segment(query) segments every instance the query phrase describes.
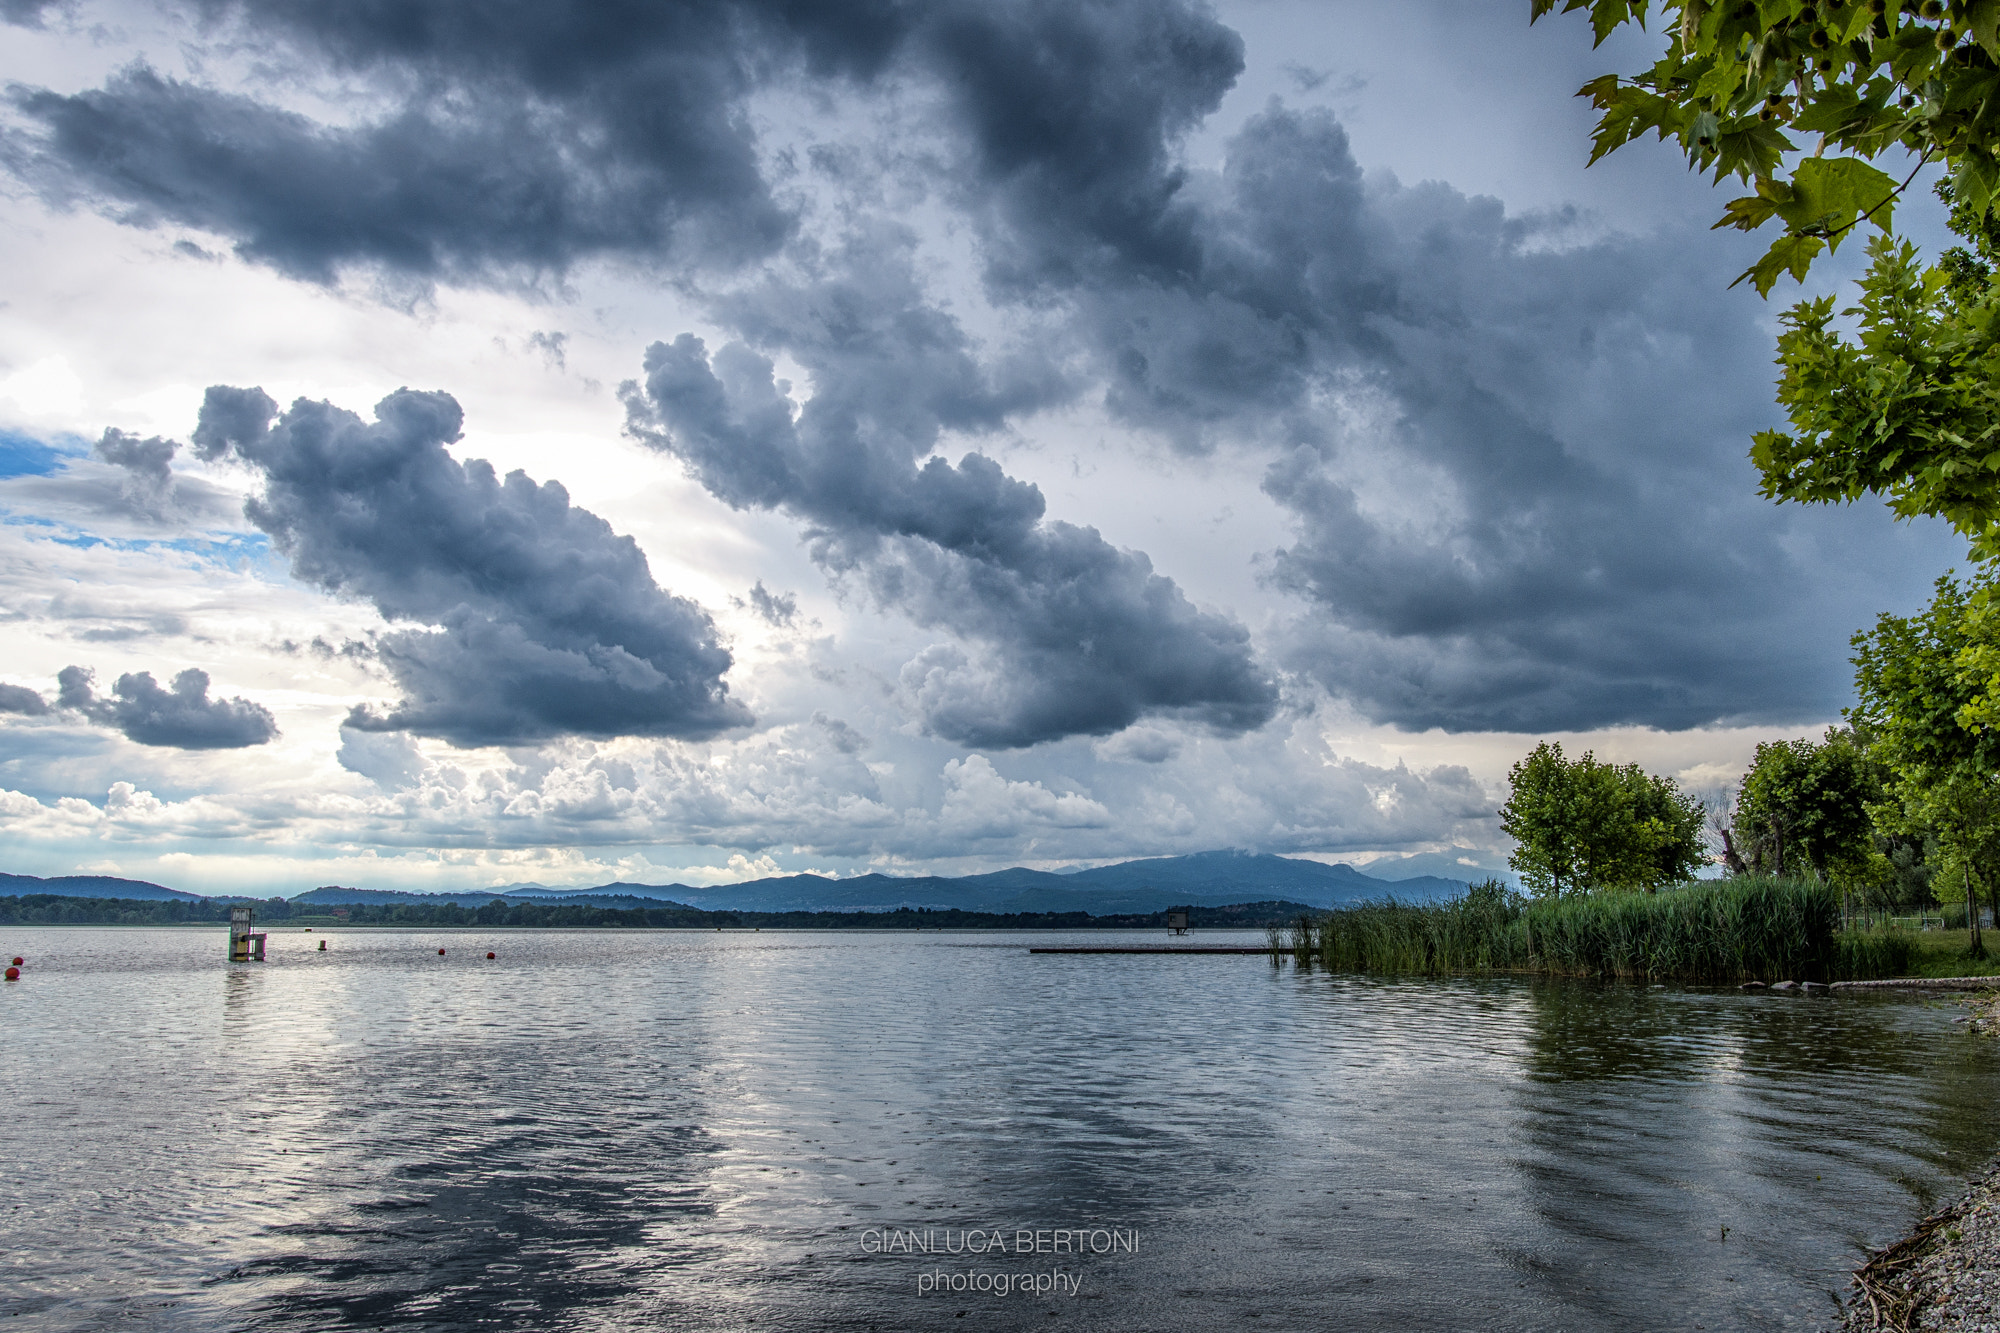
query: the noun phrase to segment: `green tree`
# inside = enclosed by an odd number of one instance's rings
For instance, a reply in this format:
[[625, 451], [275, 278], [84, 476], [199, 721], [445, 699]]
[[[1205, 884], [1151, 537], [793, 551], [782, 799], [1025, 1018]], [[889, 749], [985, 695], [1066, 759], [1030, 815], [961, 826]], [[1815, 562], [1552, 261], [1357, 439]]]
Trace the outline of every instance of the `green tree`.
[[1995, 874], [1995, 857], [2000, 855], [2000, 785], [1974, 774], [1956, 773], [1925, 790], [1915, 813], [1939, 821], [1938, 867], [1930, 888], [1942, 903], [1965, 903], [1973, 936], [1973, 956], [1983, 956], [1985, 951], [1975, 911], [1983, 892], [2000, 918], [2000, 875]]
[[1993, 620], [1980, 609], [1991, 589], [1990, 576], [1978, 577], [1969, 590], [1948, 574], [1935, 581], [1932, 602], [1916, 616], [1879, 615], [1874, 629], [1851, 636], [1858, 702], [1847, 715], [1868, 738], [1868, 750], [1898, 779], [1928, 781], [1958, 770], [2000, 771], [2000, 731], [1981, 724], [1980, 709], [1985, 697], [1981, 635]]
[[1509, 860], [1535, 895], [1547, 897], [1609, 889], [1649, 889], [1690, 878], [1704, 861], [1701, 832], [1705, 811], [1701, 803], [1680, 792], [1672, 779], [1647, 774], [1636, 765], [1603, 765], [1589, 751], [1576, 761], [1567, 760], [1559, 743], [1543, 742], [1510, 770], [1510, 798], [1501, 810], [1502, 827], [1519, 845]]
[[1852, 337], [1835, 328], [1832, 297], [1803, 302], [1780, 317], [1778, 399], [1791, 428], [1757, 433], [1751, 452], [1766, 497], [1808, 503], [1850, 502], [1866, 495], [1881, 496], [1899, 516], [1941, 515], [1970, 540], [1980, 557], [2000, 553], [1994, 542], [2000, 513], [2000, 294], [1988, 280], [1976, 291], [1955, 295], [1946, 265], [1920, 266], [1914, 246], [1876, 240], [1859, 303], [1840, 312], [1856, 324]]
[[1881, 908], [1914, 906], [1922, 907], [1938, 901], [1933, 884], [1937, 871], [1931, 860], [1934, 847], [1930, 839], [1906, 833], [1890, 833], [1877, 830], [1876, 845], [1883, 858], [1881, 877], [1868, 881], [1864, 889], [1864, 901], [1871, 906]]
[[1807, 871], [1824, 878], [1859, 884], [1876, 871], [1869, 804], [1880, 800], [1879, 784], [1873, 767], [1845, 731], [1830, 730], [1821, 744], [1805, 739], [1758, 744], [1752, 765], [1739, 788], [1733, 823], [1735, 842], [1750, 869], [1771, 874]]
[[[1871, 811], [1885, 831], [1933, 837], [1941, 870], [1931, 889], [1943, 901], [1971, 900], [1977, 880], [1991, 896], [2000, 897], [2000, 876], [1990, 872], [2000, 850], [2000, 731], [1981, 719], [1989, 680], [1981, 665], [1995, 617], [1981, 611], [1990, 600], [1990, 575], [1976, 582], [1971, 595], [1949, 576], [1938, 579], [1931, 605], [1914, 617], [1880, 616], [1874, 630], [1853, 636], [1858, 703], [1849, 715], [1870, 734], [1869, 751], [1890, 773], [1888, 797]], [[1983, 953], [1975, 917], [1974, 952]]]

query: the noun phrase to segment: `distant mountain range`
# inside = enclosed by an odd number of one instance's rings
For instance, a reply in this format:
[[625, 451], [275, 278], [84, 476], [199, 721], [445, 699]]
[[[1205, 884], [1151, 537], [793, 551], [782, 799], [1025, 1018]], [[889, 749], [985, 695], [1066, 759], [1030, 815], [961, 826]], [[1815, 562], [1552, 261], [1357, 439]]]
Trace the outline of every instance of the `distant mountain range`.
[[[1390, 896], [1409, 901], [1428, 901], [1462, 894], [1468, 880], [1486, 878], [1482, 870], [1461, 878], [1422, 874], [1389, 877], [1366, 874], [1348, 865], [1229, 850], [1135, 861], [1065, 873], [1017, 868], [963, 877], [901, 877], [873, 874], [841, 879], [804, 874], [704, 887], [616, 882], [585, 889], [559, 890], [537, 885], [512, 885], [487, 891], [431, 894], [326, 886], [292, 896], [290, 901], [330, 905], [404, 902], [476, 906], [497, 898], [584, 903], [604, 907], [656, 906], [666, 901], [709, 910], [760, 911], [878, 911], [921, 907], [997, 913], [1043, 912], [1148, 913], [1184, 905], [1217, 906], [1280, 899], [1322, 908]], [[78, 876], [45, 879], [0, 874], [0, 895], [43, 893], [93, 897], [192, 898], [196, 896], [140, 881]]]
[[1422, 876], [1435, 876], [1477, 883], [1492, 877], [1518, 889], [1518, 875], [1507, 867], [1505, 856], [1457, 847], [1445, 851], [1386, 857], [1370, 861], [1361, 869], [1374, 878], [1394, 882]]

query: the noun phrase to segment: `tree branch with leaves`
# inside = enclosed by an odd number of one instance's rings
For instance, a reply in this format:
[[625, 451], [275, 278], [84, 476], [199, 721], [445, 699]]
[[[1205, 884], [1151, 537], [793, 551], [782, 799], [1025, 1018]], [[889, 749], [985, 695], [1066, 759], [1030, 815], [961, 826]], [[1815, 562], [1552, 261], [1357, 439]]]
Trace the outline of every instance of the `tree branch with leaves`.
[[[1877, 494], [1901, 517], [1942, 516], [1966, 536], [1981, 560], [2000, 554], [2000, 341], [1996, 334], [1996, 192], [2000, 192], [2000, 0], [1863, 0], [1856, 4], [1805, 0], [1671, 0], [1656, 10], [1666, 22], [1667, 52], [1646, 71], [1595, 78], [1579, 91], [1600, 110], [1591, 162], [1648, 134], [1677, 143], [1693, 170], [1750, 185], [1714, 225], [1756, 231], [1776, 222], [1782, 230], [1759, 261], [1738, 277], [1766, 295], [1785, 272], [1798, 279], [1864, 223], [1878, 230], [1859, 302], [1838, 312], [1858, 322], [1855, 337], [1839, 331], [1831, 297], [1798, 303], [1781, 318], [1779, 395], [1791, 429], [1760, 432], [1751, 451], [1765, 496], [1781, 501], [1838, 504]], [[1969, 241], [1926, 268], [1913, 247], [1890, 237], [1895, 206], [1929, 162], [1941, 163], [1952, 230]], [[1532, 0], [1535, 20], [1553, 11], [1588, 11], [1599, 43], [1626, 23], [1645, 25], [1650, 0]], [[1809, 153], [1793, 135], [1817, 135]]]
[[[1652, 67], [1632, 75], [1605, 74], [1579, 90], [1600, 111], [1591, 162], [1649, 133], [1678, 144], [1692, 168], [1720, 183], [1734, 176], [1752, 189], [1729, 203], [1716, 226], [1755, 231], [1776, 220], [1784, 229], [1760, 260], [1740, 276], [1766, 295], [1783, 272], [1800, 277], [1864, 221], [1888, 233], [1895, 204], [1925, 162], [1944, 163], [1957, 199], [1983, 217], [2000, 187], [2000, 0], [1864, 0], [1860, 3], [1823, 3], [1819, 0], [1670, 0], [1656, 9], [1666, 22], [1667, 51]], [[1531, 0], [1534, 21], [1552, 12], [1588, 11], [1598, 45], [1624, 24], [1644, 25], [1655, 8], [1648, 0]], [[1886, 155], [1916, 157], [1898, 179], [1874, 164]], [[1792, 134], [1818, 136], [1809, 155], [1789, 161], [1804, 149]]]

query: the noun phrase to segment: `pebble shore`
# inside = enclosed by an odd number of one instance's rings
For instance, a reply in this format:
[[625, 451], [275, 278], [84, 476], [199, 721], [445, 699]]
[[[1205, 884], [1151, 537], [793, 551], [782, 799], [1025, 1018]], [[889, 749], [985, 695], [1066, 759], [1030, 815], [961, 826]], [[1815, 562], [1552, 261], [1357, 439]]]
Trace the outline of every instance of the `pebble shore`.
[[[1947, 1331], [1954, 1333], [2000, 1333], [2000, 1161], [1972, 1181], [1964, 1194], [1918, 1223], [1906, 1237], [1872, 1256], [1856, 1275], [1856, 1289], [1839, 1333]], [[1967, 1002], [1966, 1022], [1988, 1035], [2000, 1036], [2000, 1001], [1990, 992]]]

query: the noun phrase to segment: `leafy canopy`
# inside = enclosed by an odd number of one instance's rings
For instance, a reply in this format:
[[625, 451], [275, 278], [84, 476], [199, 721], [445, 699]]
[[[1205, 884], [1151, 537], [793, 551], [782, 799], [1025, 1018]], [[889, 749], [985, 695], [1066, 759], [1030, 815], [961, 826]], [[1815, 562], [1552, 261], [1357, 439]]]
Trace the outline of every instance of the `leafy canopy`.
[[1960, 249], [1927, 270], [1919, 265], [1914, 246], [1879, 238], [1871, 243], [1872, 260], [1858, 305], [1841, 312], [1857, 320], [1854, 338], [1835, 330], [1831, 297], [1800, 303], [1781, 317], [1778, 396], [1792, 430], [1763, 430], [1755, 438], [1751, 453], [1766, 497], [1810, 503], [1850, 502], [1865, 494], [1883, 495], [1899, 516], [1941, 515], [1967, 537], [1981, 558], [2000, 552], [2000, 373], [2000, 297], [1985, 262]]
[[1990, 636], [2000, 623], [1986, 602], [1994, 588], [1988, 576], [1976, 580], [1970, 593], [1949, 575], [1937, 579], [1931, 604], [1914, 616], [1879, 615], [1875, 629], [1853, 635], [1857, 704], [1847, 715], [1870, 735], [1870, 753], [1887, 766], [1893, 779], [1904, 787], [1930, 787], [1956, 773], [2000, 776], [2000, 731], [1980, 721], [1990, 698], [1979, 665], [1994, 647]]
[[1689, 879], [1705, 860], [1701, 831], [1705, 810], [1701, 803], [1680, 792], [1672, 779], [1647, 774], [1636, 765], [1603, 765], [1589, 752], [1575, 761], [1567, 760], [1559, 743], [1543, 742], [1510, 770], [1510, 798], [1501, 810], [1502, 827], [1519, 844], [1509, 862], [1536, 896], [1555, 897], [1604, 889], [1649, 889]]
[[1914, 617], [1880, 616], [1874, 631], [1854, 635], [1858, 703], [1848, 716], [1873, 736], [1869, 749], [1891, 772], [1889, 798], [1870, 809], [1879, 827], [1892, 832], [1928, 832], [1936, 841], [1939, 873], [1930, 887], [1941, 900], [1961, 901], [1978, 882], [2000, 899], [2000, 879], [1991, 872], [2000, 853], [2000, 729], [1993, 726], [1993, 661], [2000, 648], [2000, 618], [1993, 573], [1976, 578], [1969, 593], [1950, 577], [1939, 578], [1931, 605]]
[[[1668, 51], [1651, 68], [1629, 78], [1607, 73], [1579, 90], [1600, 110], [1591, 162], [1649, 132], [1678, 143], [1693, 170], [1750, 184], [1751, 193], [1730, 201], [1717, 225], [1753, 231], [1776, 219], [1784, 229], [1763, 257], [1741, 276], [1765, 295], [1785, 271], [1797, 278], [1864, 221], [1887, 232], [1897, 198], [1925, 162], [1943, 162], [1958, 202], [1984, 218], [2000, 186], [2000, 0], [1861, 0], [1667, 0], [1657, 8], [1667, 21]], [[1560, 0], [1562, 12], [1589, 11], [1598, 44], [1625, 23], [1646, 24], [1651, 0]], [[1916, 155], [1916, 165], [1899, 181], [1872, 164], [1895, 149]], [[1792, 135], [1817, 136], [1810, 156], [1786, 161], [1804, 146]], [[1533, 19], [1555, 10], [1559, 0], [1532, 0]]]
[[1821, 744], [1803, 739], [1759, 744], [1739, 790], [1734, 817], [1734, 833], [1752, 870], [1779, 875], [1805, 867], [1821, 876], [1863, 881], [1877, 872], [1868, 805], [1879, 798], [1879, 784], [1873, 767], [1845, 732], [1830, 731]]

